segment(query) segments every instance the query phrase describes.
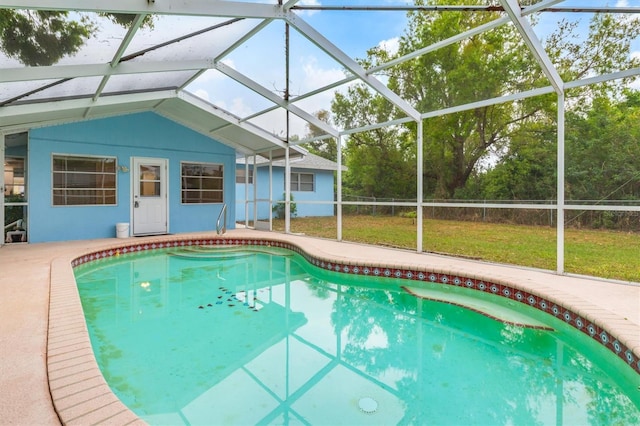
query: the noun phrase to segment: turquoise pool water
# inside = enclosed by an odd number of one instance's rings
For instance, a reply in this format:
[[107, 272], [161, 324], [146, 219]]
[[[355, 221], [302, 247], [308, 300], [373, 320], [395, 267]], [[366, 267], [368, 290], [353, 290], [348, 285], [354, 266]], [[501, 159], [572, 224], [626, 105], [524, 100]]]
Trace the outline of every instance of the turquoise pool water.
[[117, 256], [79, 266], [74, 269], [96, 359], [114, 394], [149, 424], [178, 424], [236, 425], [265, 424], [357, 425], [362, 424], [511, 424], [618, 425], [640, 424], [640, 377], [611, 352], [558, 319], [511, 301], [459, 287], [341, 274], [314, 267], [296, 253], [275, 247], [209, 248], [184, 247]]

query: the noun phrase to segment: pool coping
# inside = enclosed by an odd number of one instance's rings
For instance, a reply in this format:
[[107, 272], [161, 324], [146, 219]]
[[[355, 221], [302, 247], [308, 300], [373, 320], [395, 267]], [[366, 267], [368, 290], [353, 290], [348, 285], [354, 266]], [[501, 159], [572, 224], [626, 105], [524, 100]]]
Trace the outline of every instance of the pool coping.
[[206, 233], [106, 240], [104, 244], [55, 258], [51, 261], [49, 316], [47, 343], [47, 367], [49, 387], [55, 410], [64, 425], [105, 423], [127, 425], [146, 424], [114, 395], [100, 371], [93, 352], [73, 272], [75, 266], [121, 254], [170, 247], [181, 247], [195, 245], [272, 245], [291, 249], [303, 255], [311, 264], [326, 270], [351, 274], [403, 278], [398, 287], [410, 280], [465, 287], [499, 295], [534, 307], [562, 320], [591, 337], [626, 362], [640, 375], [640, 326], [617, 314], [560, 289], [541, 283], [499, 273], [492, 275], [472, 272], [473, 263], [468, 269], [453, 261], [450, 266], [434, 265], [426, 255], [423, 261], [407, 254], [411, 261], [393, 261], [390, 257], [378, 263], [363, 259], [362, 256], [328, 250], [329, 244], [334, 249], [351, 243], [326, 242], [308, 237], [260, 231], [248, 231], [232, 232], [222, 236]]

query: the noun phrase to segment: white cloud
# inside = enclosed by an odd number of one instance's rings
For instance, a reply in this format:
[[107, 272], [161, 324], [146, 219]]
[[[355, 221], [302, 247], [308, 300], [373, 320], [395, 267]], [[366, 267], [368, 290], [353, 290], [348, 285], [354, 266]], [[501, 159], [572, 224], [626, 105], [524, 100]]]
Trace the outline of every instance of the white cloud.
[[195, 95], [207, 101], [208, 103], [210, 100], [209, 93], [205, 90], [201, 89], [194, 91], [194, 95]]
[[377, 46], [381, 48], [393, 55], [394, 54], [398, 52], [400, 39], [399, 37], [395, 37], [390, 39], [381, 41]]
[[239, 97], [234, 97], [229, 104], [221, 99], [214, 102], [214, 106], [215, 105], [231, 113], [240, 117], [244, 117], [252, 114], [253, 112], [252, 108], [246, 104], [243, 98]]
[[[321, 3], [317, 0], [302, 0], [297, 3], [299, 5], [315, 6], [319, 6]], [[305, 11], [296, 12], [298, 13], [302, 16], [306, 15], [307, 16], [311, 16], [317, 13], [317, 11], [309, 10], [303, 10]]]
[[313, 56], [302, 57], [301, 60], [302, 68], [304, 77], [303, 78], [302, 90], [307, 91], [313, 90], [317, 88], [322, 87], [342, 79], [346, 76], [341, 69], [335, 68], [324, 69], [319, 67], [317, 58]]

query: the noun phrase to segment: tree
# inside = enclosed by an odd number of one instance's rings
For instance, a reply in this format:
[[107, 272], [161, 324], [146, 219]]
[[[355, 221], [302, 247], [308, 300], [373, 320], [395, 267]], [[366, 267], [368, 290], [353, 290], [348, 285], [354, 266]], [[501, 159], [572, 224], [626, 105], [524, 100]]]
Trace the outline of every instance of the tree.
[[[327, 139], [323, 139], [303, 144], [303, 147], [312, 153], [319, 156], [332, 161], [337, 161], [337, 143], [335, 138], [331, 138]], [[325, 132], [312, 124], [308, 122], [307, 127], [307, 131], [306, 138], [312, 138], [325, 135]], [[326, 110], [319, 110], [313, 114], [320, 120], [328, 124], [331, 124], [331, 113]]]
[[[272, 210], [275, 214], [275, 217], [279, 219], [284, 219], [286, 210], [286, 204], [284, 200], [286, 199], [286, 192], [283, 195], [282, 201], [278, 202], [273, 205]], [[297, 216], [297, 206], [295, 202], [293, 202], [294, 198], [292, 194], [290, 194], [290, 202], [289, 206], [290, 216], [293, 217]]]
[[514, 136], [506, 153], [490, 170], [476, 178], [481, 181], [482, 193], [478, 196], [483, 199], [496, 200], [554, 200], [556, 196], [556, 166], [557, 138], [555, 129], [543, 124], [538, 126], [532, 125], [521, 128]]
[[624, 99], [617, 101], [604, 96], [595, 97], [592, 103], [592, 107], [585, 115], [575, 112], [567, 115], [566, 159], [566, 198], [574, 200], [592, 200], [599, 202], [606, 200], [640, 200], [640, 92], [627, 90]]
[[[621, 99], [613, 99], [602, 93], [590, 100], [588, 109], [580, 108], [567, 112], [565, 128], [565, 197], [572, 202], [586, 201], [591, 205], [623, 200], [640, 200], [640, 105], [640, 92], [635, 90], [624, 90]], [[556, 133], [547, 126], [541, 126], [537, 129], [532, 125], [522, 128], [510, 145], [507, 153], [492, 169], [478, 177], [481, 189], [480, 197], [491, 199], [529, 200], [553, 200], [556, 196]], [[593, 227], [601, 226], [634, 229], [639, 225], [636, 213], [603, 211], [577, 212], [571, 222]]]
[[[345, 149], [345, 161], [348, 169], [345, 175], [345, 194], [379, 198], [408, 198], [415, 199], [416, 190], [415, 175], [415, 149], [412, 144], [407, 145], [406, 129], [396, 126], [376, 129], [351, 135], [348, 139]], [[386, 121], [393, 115], [393, 109], [390, 103], [380, 97], [375, 95], [362, 83], [350, 87], [346, 95], [337, 93], [332, 103], [332, 110], [338, 124], [346, 128], [360, 127]]]
[[86, 17], [82, 17], [80, 21], [70, 20], [67, 12], [56, 11], [0, 9], [0, 49], [9, 56], [28, 66], [35, 66], [52, 65], [59, 61], [62, 57], [76, 53], [97, 28]]
[[[422, 112], [436, 111], [534, 88], [550, 84], [513, 25], [504, 25], [494, 29], [422, 55], [387, 70], [390, 87]], [[529, 125], [555, 127], [555, 97], [541, 96], [520, 101], [494, 105], [428, 119], [424, 123], [424, 187], [426, 193], [438, 198], [451, 198], [466, 185], [471, 176], [479, 171], [480, 165], [491, 155], [494, 161], [507, 152], [515, 137], [525, 135], [521, 129]], [[615, 19], [609, 15], [595, 15], [590, 24], [588, 36], [583, 40], [578, 39], [576, 25], [563, 23], [545, 42], [549, 55], [562, 76], [567, 80], [634, 67], [636, 61], [629, 56], [630, 42], [640, 34], [640, 22], [630, 19]], [[409, 13], [409, 23], [395, 56], [400, 57], [498, 18], [499, 12], [439, 11], [433, 12], [413, 11]], [[375, 65], [386, 61], [392, 56], [381, 49], [371, 49], [363, 63]], [[353, 114], [354, 110], [332, 109], [336, 122], [350, 123], [347, 114]], [[364, 103], [354, 98], [366, 92], [349, 91], [347, 95], [350, 104], [358, 107]], [[592, 96], [593, 92], [576, 90], [568, 93], [567, 97]], [[438, 4], [437, 0], [417, 0], [416, 4]], [[609, 92], [617, 90], [614, 84], [599, 86]], [[466, 2], [448, 0], [447, 3], [470, 4]], [[536, 143], [535, 139], [528, 138], [529, 143]], [[415, 135], [414, 130], [405, 137]]]
[[[97, 24], [85, 15], [78, 15], [78, 18], [69, 16], [69, 12], [61, 11], [0, 9], [0, 51], [28, 66], [45, 66], [54, 64], [64, 57], [75, 54], [97, 30]], [[113, 22], [127, 28], [137, 16], [132, 14], [100, 14]], [[153, 15], [147, 15], [143, 21], [142, 26], [153, 27]]]

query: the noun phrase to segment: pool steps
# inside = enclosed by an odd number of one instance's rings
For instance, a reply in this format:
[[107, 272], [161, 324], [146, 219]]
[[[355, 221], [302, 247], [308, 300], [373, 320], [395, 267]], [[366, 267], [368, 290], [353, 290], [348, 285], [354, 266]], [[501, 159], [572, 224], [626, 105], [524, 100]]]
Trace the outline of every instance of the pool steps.
[[423, 299], [446, 303], [466, 308], [503, 323], [528, 328], [539, 329], [553, 331], [553, 328], [533, 318], [514, 309], [492, 302], [467, 295], [460, 294], [456, 294], [439, 290], [417, 287], [401, 286], [405, 291], [415, 296]]

